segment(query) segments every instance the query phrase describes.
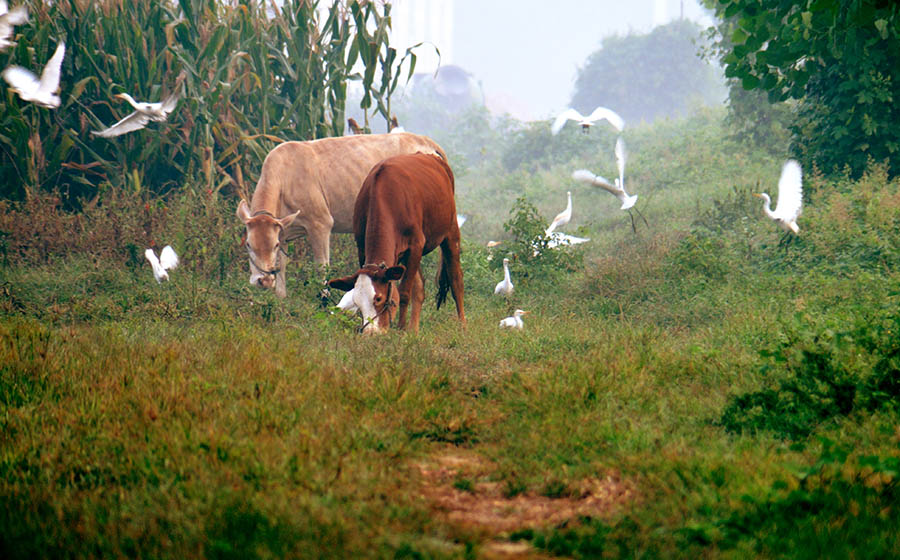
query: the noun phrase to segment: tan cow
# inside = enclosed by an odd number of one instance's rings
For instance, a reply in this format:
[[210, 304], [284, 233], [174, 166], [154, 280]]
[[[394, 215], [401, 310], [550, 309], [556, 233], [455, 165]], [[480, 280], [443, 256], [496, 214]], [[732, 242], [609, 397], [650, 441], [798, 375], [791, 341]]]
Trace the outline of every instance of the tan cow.
[[327, 266], [330, 260], [330, 233], [353, 233], [353, 214], [355, 201], [365, 178], [375, 164], [391, 156], [416, 152], [435, 153], [446, 159], [443, 149], [428, 137], [407, 133], [337, 137], [303, 142], [286, 142], [273, 149], [265, 159], [257, 185], [249, 205], [243, 200], [238, 204], [237, 215], [246, 226], [246, 240], [251, 270], [250, 283], [266, 288], [273, 288], [279, 297], [286, 297], [285, 268], [288, 261], [283, 245], [306, 231], [315, 264]]

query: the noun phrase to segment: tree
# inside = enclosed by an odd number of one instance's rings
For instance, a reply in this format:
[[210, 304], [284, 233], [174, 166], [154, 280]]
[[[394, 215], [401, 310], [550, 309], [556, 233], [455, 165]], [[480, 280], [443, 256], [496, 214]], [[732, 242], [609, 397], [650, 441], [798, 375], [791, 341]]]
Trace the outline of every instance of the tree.
[[725, 97], [721, 82], [712, 66], [697, 56], [696, 40], [700, 37], [700, 27], [688, 20], [678, 20], [654, 29], [648, 34], [605, 38], [601, 49], [590, 55], [585, 65], [578, 73], [571, 105], [581, 112], [589, 112], [599, 105], [610, 107], [628, 121], [646, 120], [687, 113], [693, 103], [715, 104]]
[[726, 76], [739, 79], [744, 89], [765, 91], [772, 102], [795, 98], [798, 102], [791, 126], [792, 150], [805, 166], [816, 165], [826, 173], [848, 168], [855, 177], [862, 173], [870, 160], [887, 161], [892, 175], [900, 173], [900, 129], [896, 126], [900, 113], [895, 101], [900, 99], [900, 8], [894, 2], [873, 0], [808, 0], [801, 2], [776, 1], [761, 5], [757, 0], [709, 0], [722, 21], [718, 43]]

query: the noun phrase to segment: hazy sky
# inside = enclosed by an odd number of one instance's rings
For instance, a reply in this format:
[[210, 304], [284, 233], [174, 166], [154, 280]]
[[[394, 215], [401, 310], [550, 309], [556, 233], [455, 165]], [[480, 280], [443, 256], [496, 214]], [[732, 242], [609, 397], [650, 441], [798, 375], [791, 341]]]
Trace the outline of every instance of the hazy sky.
[[[482, 86], [488, 105], [493, 110], [506, 110], [521, 120], [546, 118], [566, 107], [572, 94], [577, 71], [591, 53], [600, 48], [603, 37], [648, 31], [656, 24], [679, 18], [683, 5], [679, 0], [455, 0], [394, 0], [394, 45], [400, 48], [424, 40], [432, 40], [441, 50], [443, 64], [453, 63], [469, 71]], [[684, 16], [707, 25], [711, 23], [695, 0], [683, 0]], [[427, 71], [433, 62], [423, 50], [417, 70]]]

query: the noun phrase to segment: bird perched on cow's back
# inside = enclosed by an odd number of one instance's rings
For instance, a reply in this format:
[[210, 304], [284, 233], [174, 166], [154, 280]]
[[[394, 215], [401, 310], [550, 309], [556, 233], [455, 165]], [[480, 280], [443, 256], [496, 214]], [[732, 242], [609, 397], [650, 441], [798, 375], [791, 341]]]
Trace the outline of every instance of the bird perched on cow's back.
[[366, 132], [362, 129], [354, 118], [350, 117], [348, 120], [348, 125], [353, 135], [360, 135]]

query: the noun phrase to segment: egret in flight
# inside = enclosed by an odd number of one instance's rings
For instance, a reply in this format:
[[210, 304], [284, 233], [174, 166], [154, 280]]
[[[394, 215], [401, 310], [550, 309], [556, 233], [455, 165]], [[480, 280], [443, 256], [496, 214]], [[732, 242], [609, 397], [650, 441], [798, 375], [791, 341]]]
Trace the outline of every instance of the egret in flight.
[[583, 182], [596, 187], [599, 187], [616, 196], [622, 203], [621, 210], [627, 210], [634, 206], [638, 197], [635, 195], [629, 195], [617, 179], [615, 184], [609, 182], [608, 180], [589, 171], [584, 169], [579, 169], [572, 173], [573, 179]]
[[597, 121], [602, 120], [606, 120], [615, 128], [620, 132], [624, 129], [624, 120], [616, 113], [610, 109], [601, 106], [596, 108], [590, 115], [584, 116], [574, 109], [570, 108], [566, 110], [556, 118], [551, 127], [551, 131], [553, 135], [558, 134], [568, 120], [572, 120], [577, 121], [582, 128], [583, 133], [587, 133], [590, 127]]
[[530, 312], [519, 309], [515, 309], [513, 316], [507, 317], [501, 320], [499, 324], [499, 328], [511, 328], [521, 330], [525, 327], [521, 316]]
[[91, 131], [91, 135], [108, 138], [117, 136], [144, 128], [150, 121], [157, 122], [165, 122], [168, 116], [175, 108], [180, 97], [180, 80], [174, 91], [162, 101], [153, 103], [147, 102], [138, 102], [126, 93], [121, 93], [114, 96], [114, 97], [128, 101], [136, 110], [113, 125], [100, 131]]
[[28, 21], [28, 14], [26, 5], [21, 5], [9, 10], [6, 0], [0, 0], [0, 50], [5, 49], [16, 44], [11, 39], [14, 30], [14, 26], [23, 24]]
[[149, 248], [145, 251], [145, 256], [152, 266], [154, 277], [159, 284], [163, 280], [169, 280], [167, 271], [176, 268], [180, 262], [177, 255], [170, 245], [166, 245], [162, 250], [158, 259], [153, 249]]
[[799, 233], [799, 228], [796, 221], [802, 210], [802, 171], [798, 162], [794, 160], [788, 160], [783, 167], [778, 186], [779, 191], [777, 205], [775, 211], [771, 210], [771, 199], [767, 193], [753, 193], [758, 197], [763, 199], [765, 215], [776, 222], [779, 226], [787, 232]]
[[494, 293], [495, 295], [499, 294], [508, 297], [512, 294], [514, 287], [510, 277], [509, 266], [509, 258], [503, 258], [504, 275], [504, 279], [496, 284]]
[[53, 55], [47, 63], [39, 78], [29, 70], [19, 66], [11, 66], [2, 71], [2, 76], [9, 84], [11, 89], [17, 93], [22, 100], [29, 101], [46, 108], [58, 108], [62, 99], [55, 93], [59, 88], [62, 61], [65, 55], [65, 44], [60, 41]]

